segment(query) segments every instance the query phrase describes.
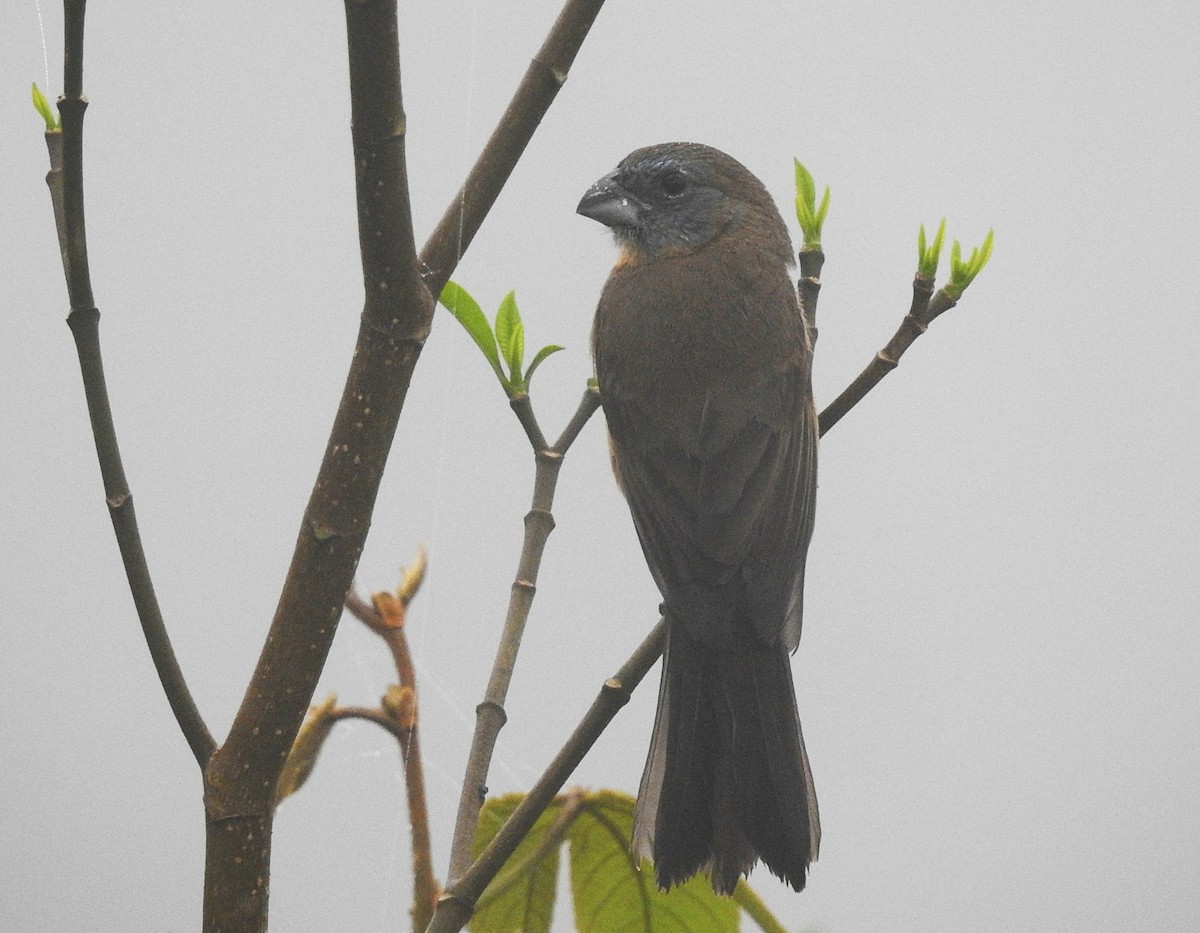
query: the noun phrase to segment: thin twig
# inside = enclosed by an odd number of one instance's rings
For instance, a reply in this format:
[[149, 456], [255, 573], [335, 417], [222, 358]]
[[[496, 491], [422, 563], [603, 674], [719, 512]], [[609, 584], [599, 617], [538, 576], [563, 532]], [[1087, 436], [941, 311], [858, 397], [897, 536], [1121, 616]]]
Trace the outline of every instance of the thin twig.
[[410, 912], [412, 917], [414, 933], [419, 933], [427, 927], [432, 917], [441, 888], [433, 872], [430, 829], [420, 745], [420, 734], [415, 721], [404, 762], [411, 832], [411, 842], [413, 881], [413, 904]]
[[338, 706], [329, 712], [328, 717], [331, 720], [359, 719], [375, 724], [390, 733], [403, 748], [408, 744], [410, 731], [378, 707], [348, 706]]
[[820, 277], [823, 267], [825, 256], [819, 248], [805, 248], [799, 254], [801, 277], [798, 283], [798, 293], [802, 315], [809, 338], [810, 347], [814, 347], [818, 336], [816, 320], [816, 311], [821, 285]]
[[548, 449], [548, 444], [533, 411], [530, 395], [523, 392], [510, 398], [510, 406], [524, 430], [532, 448], [535, 453]]
[[[411, 910], [414, 933], [424, 930], [431, 917], [441, 889], [433, 873], [428, 810], [420, 745], [419, 706], [415, 668], [405, 634], [407, 608], [420, 585], [424, 572], [424, 552], [415, 566], [420, 570], [408, 587], [403, 586], [396, 594], [384, 592], [373, 594], [371, 612], [363, 613], [357, 607], [352, 611], [387, 643], [395, 662], [400, 689], [408, 691], [408, 738], [402, 745], [406, 792], [410, 823], [413, 878], [413, 904]], [[351, 604], [351, 592], [347, 598], [347, 605]]]
[[506, 720], [504, 705], [529, 613], [536, 591], [537, 578], [547, 540], [554, 526], [552, 508], [558, 476], [567, 449], [597, 406], [596, 393], [591, 390], [585, 393], [573, 418], [554, 448], [545, 448], [544, 436], [534, 416], [527, 396], [518, 396], [512, 403], [535, 451], [535, 479], [531, 507], [525, 518], [525, 533], [516, 577], [512, 585], [508, 611], [484, 699], [477, 707], [477, 718], [462, 789], [453, 837], [448, 885], [467, 871], [480, 810], [486, 795], [487, 776], [498, 735]]
[[88, 101], [82, 95], [83, 44], [85, 4], [80, 0], [69, 0], [65, 5], [65, 94], [59, 101], [62, 130], [46, 134], [52, 168], [46, 177], [53, 204], [71, 309], [67, 321], [75, 341], [105, 496], [130, 590], [152, 661], [177, 722], [199, 766], [203, 769], [216, 745], [194, 701], [173, 650], [156, 597], [121, 456], [104, 373], [99, 334], [100, 311], [94, 305], [87, 250], [82, 159], [83, 123]]
[[462, 187], [421, 251], [423, 270], [431, 293], [438, 295], [479, 229], [540, 122], [566, 80], [575, 57], [605, 0], [567, 0], [538, 53], [533, 57], [518, 88]]
[[599, 390], [594, 387], [589, 387], [585, 392], [577, 409], [551, 450], [562, 455], [570, 447], [592, 415], [599, 409], [601, 402]]
[[896, 332], [888, 343], [854, 381], [829, 405], [821, 412], [819, 423], [822, 436], [834, 425], [892, 370], [896, 368], [903, 353], [925, 331], [932, 320], [954, 306], [956, 302], [942, 289], [933, 297], [933, 279], [918, 274], [913, 281], [913, 296], [909, 311]]
[[616, 674], [604, 683], [599, 694], [564, 746], [499, 831], [461, 879], [450, 885], [440, 899], [432, 922], [426, 933], [453, 933], [463, 928], [470, 918], [477, 900], [542, 813], [554, 798], [615, 715], [628, 701], [634, 690], [662, 653], [666, 630], [666, 619], [662, 618]]

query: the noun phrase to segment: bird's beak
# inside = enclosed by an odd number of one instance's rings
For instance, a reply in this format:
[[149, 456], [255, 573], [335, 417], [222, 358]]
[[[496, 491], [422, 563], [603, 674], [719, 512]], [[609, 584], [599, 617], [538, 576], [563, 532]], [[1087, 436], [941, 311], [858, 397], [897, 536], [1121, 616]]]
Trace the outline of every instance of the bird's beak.
[[616, 171], [599, 180], [587, 191], [579, 203], [577, 213], [595, 220], [610, 227], [636, 226], [639, 222], [646, 205], [626, 192], [616, 180]]

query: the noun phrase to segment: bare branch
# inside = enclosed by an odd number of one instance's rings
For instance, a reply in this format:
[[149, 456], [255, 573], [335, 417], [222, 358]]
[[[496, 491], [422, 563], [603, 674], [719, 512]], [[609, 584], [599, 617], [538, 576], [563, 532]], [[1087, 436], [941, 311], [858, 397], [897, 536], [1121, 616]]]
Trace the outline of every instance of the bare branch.
[[626, 704], [633, 691], [662, 653], [667, 625], [665, 619], [661, 619], [614, 677], [606, 681], [586, 714], [559, 753], [493, 839], [462, 878], [450, 884], [441, 898], [427, 933], [455, 933], [467, 923], [480, 896], [545, 809], [619, 710]]
[[831, 428], [897, 365], [902, 354], [924, 332], [931, 321], [956, 303], [943, 289], [938, 292], [935, 300], [931, 302], [933, 291], [933, 279], [918, 274], [914, 279], [912, 304], [908, 313], [891, 339], [866, 368], [834, 401], [822, 411], [819, 420], [821, 437]]
[[533, 411], [530, 397], [525, 391], [510, 397], [510, 406], [524, 430], [532, 448], [535, 453], [547, 450], [548, 444]]
[[[394, 0], [346, 0], [346, 9], [359, 232], [366, 295], [356, 348], [323, 462], [307, 507], [288, 574], [263, 651], [225, 744], [215, 753], [206, 772], [205, 804], [209, 822], [208, 870], [205, 888], [205, 931], [265, 929], [272, 802], [279, 771], [294, 740], [328, 654], [349, 586], [365, 541], [381, 478], [413, 371], [431, 323], [434, 302], [418, 273], [410, 210], [404, 145], [405, 133]], [[242, 858], [236, 878], [223, 878], [229, 858]]]
[[589, 389], [563, 435], [554, 448], [536, 448], [536, 442], [546, 443], [526, 395], [513, 399], [513, 406], [535, 448], [535, 480], [531, 508], [525, 517], [525, 537], [504, 626], [484, 700], [477, 707], [477, 719], [463, 784], [453, 838], [449, 878], [450, 885], [467, 870], [479, 815], [486, 793], [487, 776], [498, 735], [506, 720], [504, 706], [528, 616], [535, 595], [537, 578], [547, 540], [554, 527], [552, 508], [558, 476], [565, 453], [587, 419], [598, 407], [597, 393]]
[[599, 390], [594, 387], [588, 387], [575, 413], [562, 433], [551, 449], [560, 454], [564, 454], [578, 436], [587, 422], [600, 406], [601, 402]]
[[259, 781], [247, 779], [246, 768], [269, 783], [293, 740], [324, 663], [366, 534], [382, 474], [411, 376], [430, 324], [434, 304], [417, 271], [408, 198], [395, 5], [387, 0], [346, 3], [353, 112], [353, 135], [366, 301], [353, 362], [267, 642], [228, 739], [215, 757], [209, 775], [211, 807], [244, 812], [267, 803]]
[[357, 719], [372, 723], [390, 733], [402, 747], [408, 743], [410, 731], [378, 707], [349, 706], [337, 707], [330, 711], [328, 718], [335, 721], [340, 720]]
[[92, 431], [101, 472], [105, 496], [133, 601], [154, 666], [177, 722], [199, 766], [204, 767], [216, 745], [194, 701], [175, 656], [155, 594], [121, 457], [104, 373], [99, 336], [100, 313], [94, 304], [87, 251], [82, 160], [83, 121], [88, 101], [82, 96], [82, 71], [85, 3], [80, 0], [69, 0], [65, 5], [65, 94], [59, 101], [62, 131], [46, 133], [51, 165], [46, 181], [51, 193], [71, 308], [67, 320], [76, 345]]
[[410, 822], [413, 881], [413, 905], [411, 909], [414, 933], [418, 933], [426, 927], [432, 915], [440, 889], [432, 869], [432, 852], [428, 811], [420, 744], [419, 709], [415, 668], [405, 633], [407, 607], [419, 584], [424, 568], [423, 550], [418, 560], [420, 575], [407, 590], [403, 584], [397, 594], [382, 592], [373, 595], [373, 621], [363, 620], [387, 642], [395, 663], [400, 689], [408, 691], [409, 725], [406, 738], [402, 743], [405, 783]]
[[532, 60], [522, 81], [462, 187], [421, 251], [422, 266], [430, 290], [435, 296], [439, 294], [479, 229], [540, 122], [564, 83], [575, 57], [605, 0], [567, 0], [539, 51]]

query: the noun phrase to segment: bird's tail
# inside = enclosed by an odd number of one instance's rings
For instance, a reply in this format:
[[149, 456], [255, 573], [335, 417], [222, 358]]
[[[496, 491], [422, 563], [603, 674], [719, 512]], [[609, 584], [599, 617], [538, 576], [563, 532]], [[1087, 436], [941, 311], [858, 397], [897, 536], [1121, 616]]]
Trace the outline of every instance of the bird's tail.
[[783, 644], [765, 645], [748, 630], [718, 651], [696, 642], [679, 623], [669, 629], [652, 743], [638, 796], [633, 841], [635, 855], [653, 858], [658, 887], [665, 889], [683, 882], [704, 868], [718, 894], [729, 894], [760, 857], [770, 870], [798, 891], [804, 888], [808, 865], [817, 857], [820, 835], [816, 796], [800, 727], [788, 651]]

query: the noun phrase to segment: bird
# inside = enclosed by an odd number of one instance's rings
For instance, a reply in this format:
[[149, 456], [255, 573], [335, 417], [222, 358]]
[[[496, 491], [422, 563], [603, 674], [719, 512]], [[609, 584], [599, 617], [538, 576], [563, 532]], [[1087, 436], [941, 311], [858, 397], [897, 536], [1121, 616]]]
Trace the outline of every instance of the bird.
[[632, 855], [652, 861], [656, 886], [665, 891], [704, 871], [716, 893], [728, 896], [760, 859], [772, 873], [800, 892], [819, 849], [821, 822], [798, 712], [790, 659], [800, 640], [805, 564], [814, 521], [818, 433], [811, 383], [812, 344], [792, 277], [795, 260], [787, 228], [763, 183], [735, 158], [707, 145], [675, 141], [637, 149], [585, 192], [576, 211], [609, 227], [620, 252], [598, 300], [592, 331], [593, 357], [614, 473], [628, 503], [648, 568], [661, 593], [667, 633], [654, 728], [634, 814]]

